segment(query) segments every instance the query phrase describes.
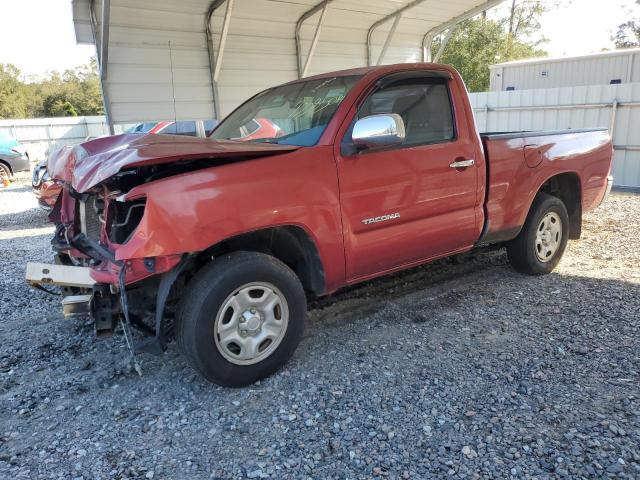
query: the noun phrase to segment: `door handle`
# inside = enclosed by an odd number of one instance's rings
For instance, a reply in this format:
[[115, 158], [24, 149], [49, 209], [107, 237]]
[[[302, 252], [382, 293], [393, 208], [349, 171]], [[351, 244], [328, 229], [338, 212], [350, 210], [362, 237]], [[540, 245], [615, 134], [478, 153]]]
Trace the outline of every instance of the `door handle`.
[[452, 162], [448, 167], [458, 169], [462, 168], [466, 168], [474, 165], [476, 160], [472, 159], [467, 159], [469, 160], [459, 160]]

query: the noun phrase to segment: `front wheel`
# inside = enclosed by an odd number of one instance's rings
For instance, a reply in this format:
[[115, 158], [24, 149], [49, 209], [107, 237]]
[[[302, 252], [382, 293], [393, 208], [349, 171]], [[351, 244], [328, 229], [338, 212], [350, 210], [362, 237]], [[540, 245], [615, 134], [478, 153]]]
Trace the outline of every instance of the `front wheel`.
[[235, 252], [219, 258], [201, 270], [187, 288], [187, 295], [183, 298], [177, 333], [177, 340], [188, 362], [206, 379], [221, 386], [240, 387], [248, 385], [275, 372], [285, 364], [293, 354], [302, 337], [306, 313], [306, 299], [304, 290], [298, 278], [292, 270], [274, 257], [254, 252]]
[[541, 275], [549, 273], [557, 266], [565, 250], [569, 233], [568, 229], [569, 223], [568, 214], [564, 203], [558, 198], [552, 195], [540, 192], [535, 199], [520, 234], [513, 240], [507, 244], [507, 252], [509, 261], [517, 271], [532, 275]]

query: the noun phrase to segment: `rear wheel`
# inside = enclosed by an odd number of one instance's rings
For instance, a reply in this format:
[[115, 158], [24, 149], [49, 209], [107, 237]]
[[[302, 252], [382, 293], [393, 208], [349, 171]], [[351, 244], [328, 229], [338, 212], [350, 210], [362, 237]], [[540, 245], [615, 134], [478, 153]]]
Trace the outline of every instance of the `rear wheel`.
[[569, 223], [567, 211], [563, 202], [557, 197], [544, 193], [539, 193], [536, 197], [531, 208], [526, 221], [518, 237], [507, 244], [507, 252], [510, 263], [517, 271], [533, 275], [540, 275], [550, 273], [558, 264], [565, 250], [568, 238], [568, 227]]
[[188, 292], [183, 299], [177, 334], [179, 344], [189, 363], [207, 380], [223, 386], [239, 387], [248, 385], [275, 372], [287, 362], [294, 352], [302, 337], [306, 312], [306, 298], [302, 285], [293, 271], [279, 260], [264, 254], [252, 252], [236, 252], [219, 258], [201, 270], [188, 287]]

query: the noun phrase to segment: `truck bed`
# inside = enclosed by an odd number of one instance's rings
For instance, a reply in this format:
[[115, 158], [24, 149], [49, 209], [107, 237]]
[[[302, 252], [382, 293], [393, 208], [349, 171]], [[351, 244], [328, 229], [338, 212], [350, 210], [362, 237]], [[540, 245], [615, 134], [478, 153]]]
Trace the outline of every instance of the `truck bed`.
[[564, 174], [566, 181], [575, 183], [576, 194], [581, 194], [583, 211], [591, 210], [597, 206], [606, 192], [612, 148], [611, 140], [606, 128], [542, 131], [487, 132], [481, 134], [487, 165], [485, 212], [486, 225], [480, 243], [485, 244], [507, 241], [516, 237], [526, 218], [527, 212], [540, 185], [555, 175]]

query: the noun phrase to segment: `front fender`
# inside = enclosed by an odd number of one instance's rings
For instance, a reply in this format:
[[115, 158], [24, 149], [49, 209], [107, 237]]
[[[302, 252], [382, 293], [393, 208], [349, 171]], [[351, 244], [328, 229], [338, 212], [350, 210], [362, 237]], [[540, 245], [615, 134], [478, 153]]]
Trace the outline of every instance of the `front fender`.
[[344, 255], [336, 171], [330, 147], [314, 147], [285, 155], [217, 166], [162, 179], [135, 187], [126, 196], [127, 201], [146, 196], [145, 212], [135, 232], [126, 244], [113, 246], [117, 260], [184, 254], [202, 251], [226, 239], [257, 230], [285, 225], [297, 226], [305, 230], [317, 245], [325, 270], [328, 288], [344, 280]]

